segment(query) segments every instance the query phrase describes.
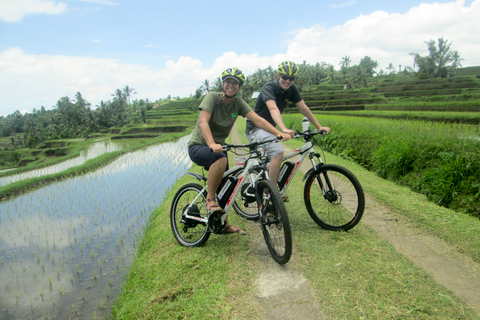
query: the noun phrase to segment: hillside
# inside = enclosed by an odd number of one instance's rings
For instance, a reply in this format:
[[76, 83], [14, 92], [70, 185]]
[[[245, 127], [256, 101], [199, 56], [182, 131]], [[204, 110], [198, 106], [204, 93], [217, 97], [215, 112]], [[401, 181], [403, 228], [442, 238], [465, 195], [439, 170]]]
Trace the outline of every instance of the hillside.
[[457, 111], [480, 112], [480, 74], [435, 79], [402, 81], [392, 77], [386, 76], [373, 78], [370, 87], [359, 89], [346, 89], [342, 86], [318, 86], [313, 90], [303, 94], [304, 100], [311, 109], [315, 111], [374, 110], [399, 110], [422, 111]]

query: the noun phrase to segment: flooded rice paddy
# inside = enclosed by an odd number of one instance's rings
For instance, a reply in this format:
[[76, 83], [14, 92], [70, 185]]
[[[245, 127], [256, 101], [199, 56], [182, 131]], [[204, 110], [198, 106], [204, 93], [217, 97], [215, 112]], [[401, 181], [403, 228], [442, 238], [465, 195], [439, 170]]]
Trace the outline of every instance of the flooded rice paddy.
[[113, 142], [109, 140], [104, 141], [95, 143], [88, 147], [85, 151], [81, 151], [79, 156], [69, 160], [59, 163], [55, 165], [30, 171], [22, 173], [15, 175], [3, 177], [0, 178], [0, 186], [4, 186], [14, 182], [19, 181], [30, 178], [40, 177], [45, 175], [57, 173], [61, 172], [70, 168], [84, 164], [87, 160], [93, 159], [105, 153], [111, 152], [124, 149], [123, 148], [122, 144]]
[[185, 148], [189, 137], [185, 137], [174, 143], [166, 143], [124, 155], [108, 166], [85, 175], [62, 181], [22, 195], [0, 204], [0, 319], [88, 319], [103, 318], [110, 314], [110, 308], [120, 290], [121, 284], [134, 257], [136, 246], [142, 238], [144, 228], [152, 210], [160, 205], [164, 196], [180, 176], [190, 168], [191, 164]]

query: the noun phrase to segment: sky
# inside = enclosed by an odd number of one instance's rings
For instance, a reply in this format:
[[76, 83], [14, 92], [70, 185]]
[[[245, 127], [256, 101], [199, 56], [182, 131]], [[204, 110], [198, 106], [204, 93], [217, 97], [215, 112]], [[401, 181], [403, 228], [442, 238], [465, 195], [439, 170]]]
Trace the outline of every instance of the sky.
[[128, 86], [135, 89], [134, 99], [148, 99], [152, 101], [170, 96], [190, 97], [206, 78], [212, 83], [227, 67], [238, 67], [248, 76], [269, 66], [276, 68], [281, 61], [288, 60], [312, 65], [325, 62], [339, 69], [342, 58], [349, 55], [353, 65], [359, 64], [361, 58], [368, 56], [380, 63], [376, 71], [385, 70], [391, 62], [396, 68], [413, 67], [413, 58], [410, 53], [428, 54], [426, 42], [442, 37], [451, 42], [451, 49], [458, 51], [463, 59], [462, 67], [480, 66], [480, 0], [434, 1], [336, 0], [294, 1], [278, 0], [274, 1], [150, 0], [0, 0], [0, 116], [6, 116], [18, 110], [23, 113], [42, 108], [53, 109], [60, 98], [67, 96], [73, 99], [78, 91], [95, 108], [102, 101], [110, 100], [115, 90]]

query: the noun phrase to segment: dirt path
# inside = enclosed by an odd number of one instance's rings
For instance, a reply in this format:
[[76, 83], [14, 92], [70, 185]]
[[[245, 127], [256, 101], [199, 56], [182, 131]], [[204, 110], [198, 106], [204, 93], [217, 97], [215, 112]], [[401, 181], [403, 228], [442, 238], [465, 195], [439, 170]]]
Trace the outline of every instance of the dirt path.
[[409, 223], [401, 215], [392, 213], [389, 208], [382, 205], [369, 198], [367, 194], [366, 209], [362, 221], [370, 226], [381, 236], [386, 239], [401, 253], [409, 259], [432, 275], [437, 282], [452, 292], [457, 296], [465, 300], [470, 307], [480, 314], [480, 265], [471, 259], [469, 256], [461, 254], [454, 246], [434, 236], [427, 234]]
[[[263, 235], [258, 222], [248, 221], [248, 230], [256, 230], [253, 232], [249, 232], [251, 253], [256, 259], [256, 269], [260, 271], [255, 283], [257, 289], [256, 298], [260, 301], [260, 305], [264, 308], [264, 315], [262, 319], [281, 320], [295, 320], [299, 319], [308, 320], [319, 320], [326, 319], [320, 310], [320, 306], [315, 296], [315, 291], [309, 284], [308, 280], [298, 270], [298, 262], [293, 254], [290, 261], [285, 265], [281, 266], [272, 259], [264, 240]], [[241, 144], [237, 132], [236, 127], [233, 128], [232, 143], [237, 144]], [[292, 251], [295, 252], [295, 246]]]
[[[436, 237], [425, 233], [406, 221], [405, 217], [394, 213], [387, 207], [375, 201], [366, 194], [366, 206], [362, 222], [370, 226], [382, 237], [390, 242], [396, 249], [410, 260], [428, 272], [439, 283], [459, 297], [465, 300], [470, 307], [480, 314], [480, 264], [475, 262], [469, 257], [458, 252], [454, 246]], [[297, 262], [293, 256], [291, 261], [285, 266], [279, 266], [271, 259], [267, 249], [263, 244], [263, 239], [260, 231], [252, 233], [252, 252], [258, 259], [259, 265], [263, 271], [255, 282], [258, 288], [257, 298], [268, 303], [261, 303], [268, 306], [264, 313], [271, 319], [326, 319], [320, 311], [319, 304], [315, 297], [314, 290], [310, 287], [306, 278], [296, 270]], [[232, 143], [240, 143], [237, 130], [233, 128]], [[253, 225], [249, 228], [259, 228], [258, 224]], [[285, 152], [289, 152], [289, 148], [285, 147]], [[299, 168], [305, 172], [307, 168]]]

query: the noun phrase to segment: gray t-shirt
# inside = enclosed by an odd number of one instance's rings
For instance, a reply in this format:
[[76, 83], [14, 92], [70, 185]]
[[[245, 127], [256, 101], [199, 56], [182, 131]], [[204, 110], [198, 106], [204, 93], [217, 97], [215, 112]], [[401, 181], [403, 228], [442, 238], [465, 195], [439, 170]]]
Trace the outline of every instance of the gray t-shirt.
[[[242, 98], [235, 97], [233, 102], [228, 107], [224, 102], [222, 98], [222, 93], [216, 92], [210, 92], [204, 98], [199, 107], [200, 110], [204, 110], [210, 113], [211, 117], [209, 121], [209, 125], [214, 141], [219, 144], [224, 144], [238, 116], [246, 117], [246, 116], [252, 109]], [[190, 140], [187, 146], [196, 145], [207, 145], [199, 126], [199, 118]]]

